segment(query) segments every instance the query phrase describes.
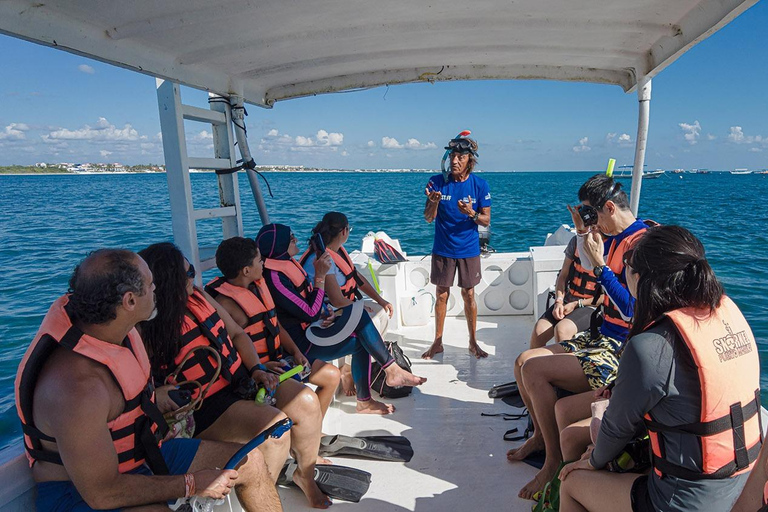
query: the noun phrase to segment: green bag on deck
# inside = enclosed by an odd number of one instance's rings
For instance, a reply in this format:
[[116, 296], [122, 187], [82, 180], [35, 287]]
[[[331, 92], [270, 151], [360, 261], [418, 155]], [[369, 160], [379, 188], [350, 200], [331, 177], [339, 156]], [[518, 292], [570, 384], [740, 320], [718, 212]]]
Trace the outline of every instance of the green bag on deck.
[[541, 495], [537, 503], [532, 507], [532, 512], [557, 512], [559, 509], [559, 494], [561, 482], [560, 483], [559, 476], [560, 472], [567, 462], [562, 462], [559, 466], [552, 480], [546, 483], [541, 493]]

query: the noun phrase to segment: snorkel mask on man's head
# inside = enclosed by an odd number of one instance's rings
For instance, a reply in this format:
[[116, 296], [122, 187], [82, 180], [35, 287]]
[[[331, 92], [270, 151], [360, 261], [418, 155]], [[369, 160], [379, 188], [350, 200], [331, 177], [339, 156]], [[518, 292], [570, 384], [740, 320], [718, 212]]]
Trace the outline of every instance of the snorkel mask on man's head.
[[478, 158], [479, 155], [477, 151], [478, 147], [477, 142], [470, 138], [456, 138], [449, 141], [448, 145], [444, 149], [452, 153], [467, 154], [471, 154]]
[[478, 151], [478, 145], [476, 141], [468, 137], [471, 133], [468, 129], [459, 133], [455, 138], [450, 140], [448, 144], [445, 148], [445, 152], [442, 158], [441, 165], [442, 174], [445, 179], [447, 179], [450, 172], [450, 168], [446, 168], [446, 162], [452, 153], [465, 154], [471, 154], [475, 160], [479, 157]]

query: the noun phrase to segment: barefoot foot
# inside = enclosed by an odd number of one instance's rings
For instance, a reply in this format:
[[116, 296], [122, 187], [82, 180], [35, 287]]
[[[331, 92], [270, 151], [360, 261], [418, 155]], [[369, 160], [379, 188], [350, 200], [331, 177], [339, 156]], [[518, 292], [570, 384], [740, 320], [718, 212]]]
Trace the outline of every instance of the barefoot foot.
[[381, 402], [372, 399], [372, 398], [366, 401], [357, 400], [356, 412], [362, 414], [377, 414], [384, 415], [393, 413], [395, 409], [394, 405]]
[[426, 378], [417, 376], [403, 369], [394, 362], [385, 369], [386, 374], [385, 383], [391, 387], [408, 386], [418, 386], [426, 382]]
[[534, 478], [521, 489], [518, 495], [520, 498], [527, 499], [532, 499], [533, 495], [544, 488], [545, 484], [551, 480], [555, 475], [558, 464], [545, 464]]
[[543, 437], [534, 434], [534, 435], [517, 448], [510, 449], [507, 453], [507, 458], [510, 462], [515, 461], [521, 461], [523, 460], [533, 453], [543, 450], [545, 446], [544, 444]]
[[303, 491], [309, 502], [312, 508], [326, 509], [332, 505], [331, 499], [320, 490], [314, 479], [314, 465], [305, 471], [300, 470], [302, 469], [298, 467], [293, 476], [294, 483]]
[[356, 390], [351, 372], [349, 365], [345, 365], [341, 371], [341, 385], [344, 395], [349, 396], [355, 396]]
[[481, 349], [477, 343], [470, 343], [469, 346], [469, 351], [475, 358], [479, 359], [488, 357], [488, 353]]
[[428, 360], [434, 358], [438, 354], [443, 352], [444, 350], [441, 342], [434, 342], [427, 351], [423, 353], [421, 357]]

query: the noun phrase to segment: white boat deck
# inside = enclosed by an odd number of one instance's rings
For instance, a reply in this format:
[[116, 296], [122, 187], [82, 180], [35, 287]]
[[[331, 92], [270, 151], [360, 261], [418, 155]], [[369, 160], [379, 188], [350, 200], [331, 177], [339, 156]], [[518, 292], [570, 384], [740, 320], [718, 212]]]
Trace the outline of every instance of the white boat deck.
[[[517, 444], [502, 440], [503, 432], [517, 426], [522, 434], [528, 420], [506, 421], [499, 417], [481, 417], [480, 412], [515, 412], [519, 410], [489, 398], [486, 391], [493, 385], [514, 380], [513, 365], [515, 358], [527, 345], [533, 323], [533, 315], [517, 316], [479, 317], [477, 331], [479, 343], [491, 355], [485, 360], [476, 360], [468, 354], [465, 317], [447, 317], [444, 339], [445, 352], [433, 361], [423, 361], [419, 355], [428, 348], [434, 334], [434, 323], [423, 327], [404, 327], [399, 334], [387, 334], [386, 339], [398, 341], [412, 361], [414, 374], [427, 377], [428, 381], [408, 397], [392, 400], [397, 409], [394, 414], [383, 417], [354, 414], [355, 397], [340, 397], [328, 412], [324, 425], [324, 432], [352, 435], [403, 434], [411, 440], [416, 455], [409, 463], [383, 462], [349, 458], [331, 458], [335, 463], [363, 469], [372, 473], [372, 483], [369, 491], [359, 504], [336, 501], [332, 509], [353, 509], [369, 511], [433, 511], [476, 510], [482, 507], [488, 510], [529, 511], [533, 502], [517, 498], [517, 491], [535, 475], [536, 469], [524, 463], [511, 464], [506, 459], [506, 451]], [[279, 490], [285, 510], [296, 511], [311, 510], [301, 492], [296, 487]]]

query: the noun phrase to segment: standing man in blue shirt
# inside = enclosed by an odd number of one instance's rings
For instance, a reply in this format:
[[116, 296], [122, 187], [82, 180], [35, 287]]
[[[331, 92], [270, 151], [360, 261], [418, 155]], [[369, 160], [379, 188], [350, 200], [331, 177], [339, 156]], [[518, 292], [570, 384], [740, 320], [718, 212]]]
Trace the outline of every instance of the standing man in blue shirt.
[[462, 295], [469, 333], [469, 350], [477, 359], [487, 357], [487, 353], [478, 346], [476, 336], [477, 307], [473, 288], [481, 281], [480, 247], [478, 225], [489, 226], [491, 217], [491, 198], [488, 183], [472, 173], [478, 157], [477, 142], [469, 138], [458, 138], [450, 141], [445, 149], [450, 151], [450, 172], [446, 178], [441, 174], [431, 177], [425, 191], [427, 196], [424, 214], [425, 220], [429, 223], [435, 221], [435, 234], [431, 259], [431, 282], [437, 286], [437, 300], [435, 309], [436, 329], [434, 341], [430, 348], [421, 357], [429, 360], [443, 351], [442, 339], [448, 299], [458, 269], [458, 285], [462, 290]]

